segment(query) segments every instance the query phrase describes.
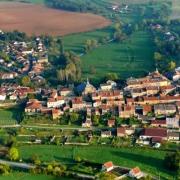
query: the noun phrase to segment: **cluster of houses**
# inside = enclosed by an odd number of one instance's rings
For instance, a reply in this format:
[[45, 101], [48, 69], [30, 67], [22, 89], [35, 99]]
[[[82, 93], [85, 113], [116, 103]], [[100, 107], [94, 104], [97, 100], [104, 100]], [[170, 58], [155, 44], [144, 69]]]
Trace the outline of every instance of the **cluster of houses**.
[[124, 179], [128, 177], [134, 179], [140, 179], [147, 176], [147, 174], [141, 171], [139, 167], [135, 167], [131, 169], [127, 168], [114, 165], [112, 161], [108, 161], [110, 162], [105, 162], [102, 166], [102, 171], [108, 173], [112, 174], [116, 177], [113, 179], [117, 180]]
[[[81, 84], [75, 88], [62, 87], [58, 90], [54, 89], [50, 90], [42, 90], [41, 93], [42, 97], [47, 100], [39, 101], [36, 99], [30, 99], [27, 103], [25, 110], [27, 114], [41, 113], [51, 115], [53, 119], [58, 119], [66, 112], [77, 112], [83, 111], [86, 113], [86, 117], [82, 123], [83, 127], [89, 128], [93, 126], [92, 117], [96, 115], [100, 117], [107, 114], [110, 114], [114, 117], [118, 117], [122, 119], [136, 118], [140, 123], [140, 124], [148, 127], [143, 130], [138, 142], [145, 144], [153, 142], [159, 142], [166, 140], [179, 141], [179, 132], [180, 110], [180, 96], [176, 84], [172, 84], [172, 82], [157, 71], [150, 73], [147, 77], [137, 79], [131, 78], [127, 80], [127, 86], [123, 89], [119, 89], [117, 83], [110, 80], [103, 84], [97, 89], [87, 80], [87, 82]], [[116, 120], [114, 119], [107, 120], [107, 127], [117, 128], [117, 136], [121, 137], [125, 137], [133, 135], [135, 131], [135, 127], [131, 126], [127, 126], [117, 127]], [[102, 137], [108, 137], [112, 136], [110, 129], [109, 131], [100, 132]]]
[[163, 25], [159, 24], [151, 24], [150, 26], [151, 30], [159, 32], [161, 31], [162, 33], [161, 34], [164, 38], [165, 41], [170, 41], [168, 42], [175, 41], [177, 38], [176, 33], [171, 30], [172, 31], [168, 31], [165, 27], [164, 29]]
[[17, 85], [18, 84], [10, 83], [3, 83], [0, 88], [0, 103], [4, 104], [6, 102], [16, 102], [18, 100], [22, 100], [27, 98], [28, 94], [38, 94], [36, 93], [38, 92], [33, 89], [29, 87], [25, 87]]
[[0, 65], [7, 71], [5, 72], [1, 72], [0, 75], [0, 79], [5, 80], [10, 80], [15, 78], [21, 75], [27, 74], [32, 78], [39, 75], [44, 69], [46, 64], [48, 64], [48, 58], [46, 49], [42, 42], [40, 38], [36, 38], [36, 39], [33, 43], [29, 42], [30, 43], [15, 41], [9, 42], [5, 48], [4, 49], [3, 53], [6, 54], [6, 58], [0, 58]]
[[112, 10], [113, 11], [117, 13], [125, 14], [129, 12], [130, 10], [128, 5], [124, 4], [121, 5], [117, 4], [113, 4], [113, 5], [109, 7], [109, 5], [107, 8]]
[[[83, 83], [76, 87], [61, 87], [57, 89], [53, 89], [49, 88], [45, 89], [33, 89], [29, 87], [23, 87], [16, 84], [8, 83], [3, 83], [0, 88], [0, 102], [6, 102], [6, 100], [16, 101], [22, 99], [27, 99], [27, 97], [35, 97], [38, 93], [41, 97], [41, 101], [37, 99], [28, 99], [25, 109], [26, 115], [42, 114], [51, 116], [54, 119], [59, 119], [66, 112], [76, 112], [78, 113], [83, 111], [86, 115], [81, 125], [85, 128], [91, 128], [93, 125], [93, 116], [103, 117], [107, 114], [110, 114], [112, 118], [104, 120], [109, 128], [110, 129], [101, 131], [101, 137], [103, 138], [115, 136], [120, 137], [128, 137], [133, 135], [136, 131], [137, 127], [147, 127], [141, 129], [137, 143], [145, 144], [147, 145], [157, 143], [168, 140], [170, 141], [179, 142], [180, 105], [180, 97], [178, 87], [178, 82], [177, 84], [171, 81], [157, 71], [156, 71], [143, 78], [136, 79], [132, 78], [127, 80], [127, 86], [123, 89], [119, 89], [117, 83], [110, 80], [103, 84], [101, 84], [97, 90], [87, 79], [87, 82]], [[120, 128], [117, 125], [117, 121], [116, 117], [123, 119], [135, 118], [140, 124], [121, 124]], [[146, 93], [140, 93], [145, 90], [146, 88]], [[35, 96], [27, 96], [31, 94]], [[112, 129], [116, 129], [115, 133]]]

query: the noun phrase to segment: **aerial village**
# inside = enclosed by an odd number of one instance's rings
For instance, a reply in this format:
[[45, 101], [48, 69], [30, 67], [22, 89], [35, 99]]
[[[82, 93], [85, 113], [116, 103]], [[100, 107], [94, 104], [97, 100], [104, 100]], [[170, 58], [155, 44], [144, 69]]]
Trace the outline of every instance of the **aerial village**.
[[[49, 88], [39, 88], [35, 89], [28, 87], [24, 87], [17, 84], [7, 83], [2, 83], [0, 90], [0, 96], [1, 106], [7, 103], [4, 102], [12, 103], [16, 102], [20, 99], [25, 99], [26, 105], [24, 111], [28, 116], [36, 114], [47, 115], [53, 120], [58, 119], [67, 112], [75, 112], [81, 114], [83, 112], [81, 125], [82, 127], [91, 129], [94, 125], [92, 119], [94, 116], [101, 117], [109, 113], [109, 119], [104, 118], [105, 123], [104, 127], [111, 128], [104, 131], [101, 131], [101, 137], [109, 137], [114, 136], [123, 137], [132, 136], [138, 127], [144, 127], [135, 143], [150, 145], [153, 144], [159, 146], [162, 141], [179, 141], [180, 100], [179, 88], [180, 70], [178, 67], [174, 73], [171, 81], [157, 71], [150, 73], [145, 77], [139, 78], [131, 78], [127, 79], [125, 88], [119, 88], [119, 85], [115, 82], [110, 80], [96, 88], [88, 80], [76, 87], [58, 86], [57, 89]], [[13, 67], [13, 63], [9, 64], [5, 63], [1, 58], [0, 63], [7, 68], [14, 70], [12, 73], [1, 73], [1, 79], [3, 80], [12, 79], [21, 74], [27, 71], [33, 81], [40, 81], [44, 78], [39, 75], [45, 65], [48, 64], [48, 59], [42, 45], [41, 41], [37, 37], [37, 51], [27, 49], [26, 43], [21, 43], [15, 42], [7, 47], [7, 53], [15, 52], [15, 59], [14, 63], [22, 63], [24, 67], [18, 68]], [[134, 118], [139, 122], [134, 124], [122, 123], [119, 127], [116, 118], [117, 117], [123, 120]], [[27, 98], [29, 94], [38, 94], [42, 100]], [[27, 56], [29, 53], [35, 55], [36, 59], [32, 57], [28, 60]], [[116, 128], [116, 132], [111, 131], [112, 128]]]
[[[145, 77], [137, 79], [131, 78], [127, 80], [127, 85], [124, 89], [120, 90], [116, 82], [108, 80], [105, 84], [100, 85], [99, 89], [97, 89], [88, 81], [74, 88], [62, 87], [58, 89], [41, 89], [40, 94], [45, 97], [46, 101], [39, 101], [36, 99], [29, 99], [24, 110], [28, 114], [38, 113], [47, 114], [51, 114], [53, 120], [59, 118], [67, 111], [72, 112], [79, 112], [84, 111], [85, 113], [84, 119], [82, 122], [82, 127], [87, 128], [93, 127], [92, 118], [94, 116], [102, 116], [109, 113], [113, 117], [118, 117], [123, 119], [127, 119], [135, 117], [139, 122], [139, 126], [146, 126], [141, 133], [137, 142], [144, 144], [160, 143], [164, 140], [175, 141], [179, 141], [179, 131], [180, 109], [180, 97], [178, 84], [173, 83], [157, 71], [156, 71]], [[105, 119], [107, 127], [116, 128], [117, 131], [115, 135], [121, 137], [131, 136], [135, 131], [137, 125], [127, 126], [129, 125], [122, 125], [121, 127], [117, 127], [117, 123], [115, 119], [111, 118], [109, 119]], [[109, 137], [114, 136], [110, 130], [100, 132], [102, 137]], [[27, 87], [26, 94], [30, 91]]]
[[[130, 78], [126, 80], [126, 84], [123, 88], [116, 81], [108, 80], [97, 87], [93, 86], [88, 79], [83, 83], [76, 86], [72, 85], [58, 85], [57, 88], [47, 87], [35, 88], [23, 86], [16, 83], [6, 82], [6, 80], [10, 80], [18, 77], [22, 75], [27, 74], [33, 82], [40, 83], [45, 80], [40, 74], [48, 64], [48, 57], [41, 40], [37, 37], [35, 47], [30, 50], [25, 42], [14, 42], [6, 47], [6, 52], [14, 54], [14, 61], [8, 64], [5, 60], [0, 59], [1, 66], [12, 71], [5, 73], [1, 73], [0, 78], [5, 82], [1, 84], [0, 91], [0, 107], [16, 104], [20, 102], [24, 102], [24, 115], [27, 120], [36, 116], [45, 117], [55, 125], [60, 121], [63, 116], [69, 113], [75, 113], [78, 117], [79, 129], [88, 129], [88, 141], [90, 142], [93, 138], [93, 133], [97, 131], [98, 136], [105, 139], [113, 137], [118, 137], [124, 139], [128, 138], [135, 144], [142, 146], [146, 146], [154, 148], [159, 148], [166, 142], [172, 142], [179, 143], [179, 137], [180, 133], [179, 129], [180, 121], [180, 68], [175, 69], [174, 73], [170, 79], [161, 74], [158, 70], [150, 73], [146, 76], [141, 78]], [[117, 175], [117, 179], [121, 179], [127, 176], [138, 179], [147, 175], [137, 167], [130, 169], [115, 166], [111, 160], [103, 164], [102, 171], [113, 173]], [[36, 143], [41, 143], [41, 141], [36, 141]], [[69, 127], [72, 124], [68, 123]]]

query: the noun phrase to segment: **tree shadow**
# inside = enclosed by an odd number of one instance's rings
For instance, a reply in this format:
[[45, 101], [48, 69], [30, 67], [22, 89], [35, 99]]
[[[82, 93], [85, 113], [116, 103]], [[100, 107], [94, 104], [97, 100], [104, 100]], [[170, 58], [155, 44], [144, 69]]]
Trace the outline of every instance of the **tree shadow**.
[[161, 172], [170, 174], [171, 175], [175, 175], [175, 173], [171, 171], [169, 171], [164, 167], [164, 163], [163, 159], [157, 158], [159, 157], [155, 158], [150, 156], [146, 156], [139, 154], [124, 152], [112, 152], [112, 154], [123, 158], [128, 160], [128, 159], [132, 161], [146, 165], [153, 167], [156, 167], [157, 171], [161, 171]]
[[59, 161], [61, 163], [62, 161], [62, 164], [72, 164], [74, 162], [72, 158], [62, 157], [57, 156], [53, 156], [55, 160]]
[[9, 108], [8, 111], [10, 111], [12, 114], [11, 118], [15, 120], [17, 122], [15, 123], [20, 123], [23, 119], [23, 108], [19, 107], [21, 108]]

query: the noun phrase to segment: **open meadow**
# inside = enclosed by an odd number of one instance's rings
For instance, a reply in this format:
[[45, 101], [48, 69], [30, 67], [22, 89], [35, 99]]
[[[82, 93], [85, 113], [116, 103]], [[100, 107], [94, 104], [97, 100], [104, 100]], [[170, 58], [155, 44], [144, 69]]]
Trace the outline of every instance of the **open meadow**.
[[121, 78], [126, 78], [132, 76], [140, 76], [144, 75], [144, 74], [154, 70], [154, 62], [153, 58], [154, 46], [151, 38], [148, 32], [146, 32], [140, 31], [133, 34], [129, 39], [122, 43], [115, 43], [113, 42], [109, 44], [100, 47], [94, 50], [88, 54], [82, 57], [82, 70], [84, 74], [85, 77], [96, 78], [102, 77], [106, 75], [106, 74], [110, 72], [114, 72], [120, 75]]
[[95, 29], [102, 28], [106, 26], [110, 25], [111, 22], [103, 17], [96, 15], [88, 13], [76, 13], [58, 10], [48, 8], [44, 6], [40, 5], [35, 5], [26, 3], [10, 2], [1, 2], [0, 7], [0, 19], [1, 29], [7, 31], [19, 30], [20, 31], [25, 32], [29, 35], [34, 35], [32, 34], [38, 35], [42, 34], [55, 35], [64, 35], [88, 31]]
[[40, 158], [41, 160], [46, 161], [52, 161], [54, 160], [62, 163], [63, 164], [72, 164], [73, 162], [73, 158], [78, 156], [79, 157], [83, 159], [85, 159], [89, 161], [99, 163], [103, 163], [110, 160], [115, 164], [120, 166], [133, 167], [138, 166], [143, 170], [154, 175], [159, 175], [163, 178], [170, 179], [172, 179], [174, 174], [172, 174], [165, 169], [163, 163], [163, 159], [166, 153], [165, 151], [155, 150], [151, 149], [131, 148], [117, 148], [102, 146], [97, 147], [99, 146], [78, 147], [72, 146], [61, 147], [45, 145], [34, 145], [30, 146], [21, 146], [20, 148], [20, 152], [23, 159], [27, 159], [31, 157], [33, 154], [37, 154]]
[[88, 39], [92, 39], [99, 40], [100, 38], [104, 38], [109, 36], [112, 30], [112, 27], [108, 27], [101, 29], [93, 31], [92, 31], [81, 33], [69, 35], [62, 37], [65, 50], [70, 51], [72, 51], [78, 54], [84, 53], [84, 48], [85, 44]]
[[0, 125], [14, 125], [18, 123], [21, 119], [21, 115], [22, 109], [17, 107], [13, 107], [11, 108], [0, 108]]
[[0, 109], [0, 125], [11, 125], [16, 124], [16, 119], [13, 112], [7, 109]]
[[[53, 176], [41, 175], [36, 175], [38, 174], [34, 175], [29, 173], [21, 172], [13, 172], [8, 175], [4, 176], [0, 176], [0, 180], [40, 180], [38, 179], [47, 180], [59, 180], [58, 176], [57, 178]], [[70, 178], [67, 178], [61, 177], [61, 180], [70, 180]]]

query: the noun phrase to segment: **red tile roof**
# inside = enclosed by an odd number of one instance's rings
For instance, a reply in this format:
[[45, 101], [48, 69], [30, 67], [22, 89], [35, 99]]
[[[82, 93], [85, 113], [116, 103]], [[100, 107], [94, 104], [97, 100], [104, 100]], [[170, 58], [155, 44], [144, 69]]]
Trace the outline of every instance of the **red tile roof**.
[[162, 128], [145, 128], [143, 132], [143, 135], [147, 136], [156, 137], [163, 137], [161, 138], [167, 137], [167, 130]]
[[113, 163], [110, 161], [103, 164], [105, 165], [102, 165], [106, 168], [109, 168], [113, 167]]
[[143, 105], [143, 111], [147, 112], [151, 112], [152, 110], [152, 106], [150, 105]]
[[42, 106], [41, 102], [35, 101], [33, 102], [31, 102], [27, 103], [27, 104], [26, 108], [31, 109], [41, 109], [42, 107]]
[[131, 170], [131, 172], [134, 174], [132, 175], [136, 175], [140, 173], [142, 171], [138, 168], [140, 167], [136, 167]]
[[158, 125], [165, 125], [166, 124], [166, 120], [153, 120], [152, 119], [151, 124]]
[[115, 124], [115, 120], [108, 120], [108, 125], [114, 125]]
[[117, 129], [117, 134], [125, 134], [125, 127], [120, 127], [118, 128]]

